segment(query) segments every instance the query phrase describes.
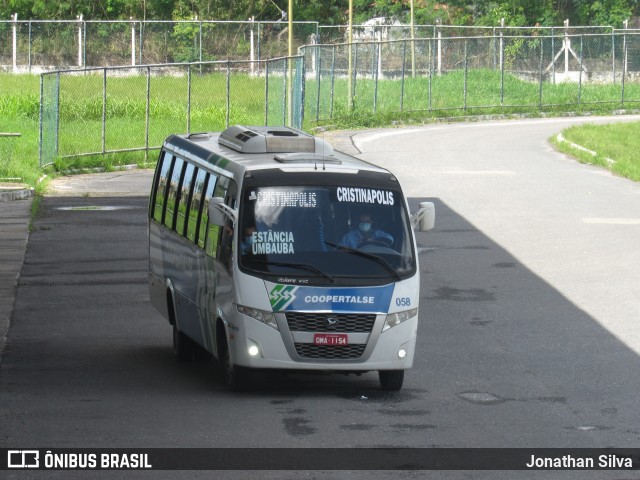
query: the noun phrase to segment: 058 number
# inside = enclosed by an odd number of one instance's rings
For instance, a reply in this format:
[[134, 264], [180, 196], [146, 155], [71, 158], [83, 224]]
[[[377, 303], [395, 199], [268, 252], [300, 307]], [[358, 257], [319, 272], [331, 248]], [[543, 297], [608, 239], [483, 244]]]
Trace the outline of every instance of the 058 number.
[[407, 307], [411, 306], [411, 299], [408, 297], [397, 297], [395, 300], [396, 306], [403, 307]]

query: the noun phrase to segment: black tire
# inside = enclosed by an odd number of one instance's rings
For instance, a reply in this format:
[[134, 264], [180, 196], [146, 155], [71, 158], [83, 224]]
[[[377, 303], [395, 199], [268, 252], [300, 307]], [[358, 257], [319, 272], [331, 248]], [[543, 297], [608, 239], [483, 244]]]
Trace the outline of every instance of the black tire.
[[184, 333], [180, 332], [175, 321], [174, 320], [173, 327], [173, 344], [174, 354], [176, 359], [181, 362], [185, 362], [192, 361], [194, 357], [194, 353], [193, 342]]
[[382, 370], [378, 372], [379, 374], [379, 379], [382, 389], [386, 391], [397, 391], [401, 390], [403, 384], [404, 376], [404, 370]]
[[222, 345], [222, 353], [220, 357], [220, 364], [226, 385], [234, 392], [245, 391], [248, 387], [249, 373], [248, 369], [237, 365], [233, 365], [227, 343], [225, 338]]

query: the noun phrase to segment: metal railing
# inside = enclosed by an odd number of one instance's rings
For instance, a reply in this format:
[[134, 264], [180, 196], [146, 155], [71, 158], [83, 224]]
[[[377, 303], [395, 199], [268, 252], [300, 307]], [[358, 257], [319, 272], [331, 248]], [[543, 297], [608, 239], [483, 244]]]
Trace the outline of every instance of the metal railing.
[[372, 113], [530, 107], [541, 109], [558, 105], [584, 106], [605, 103], [622, 108], [640, 101], [640, 31], [618, 30], [608, 34], [594, 34], [551, 36], [490, 36], [451, 38], [439, 37], [332, 45], [309, 45], [299, 49], [305, 58], [306, 81], [304, 114], [307, 121], [324, 121], [346, 113]]
[[[85, 21], [81, 17], [77, 20], [19, 20], [15, 17], [9, 21], [0, 21], [0, 68], [14, 72], [38, 72], [74, 68], [196, 62], [230, 60], [246, 60], [253, 61], [288, 55], [287, 22], [244, 21], [202, 21], [196, 20], [166, 21], [137, 20], [123, 21]], [[293, 22], [295, 48], [308, 43], [318, 37], [318, 22]]]
[[[82, 16], [74, 20], [19, 20], [16, 15], [10, 20], [0, 20], [0, 69], [16, 72], [38, 72], [74, 68], [213, 61], [218, 60], [261, 60], [287, 55], [287, 23], [280, 21], [213, 21], [191, 20], [164, 21], [144, 20], [83, 20]], [[414, 25], [413, 30], [407, 25], [356, 25], [352, 27], [354, 41], [384, 41], [414, 38], [438, 38], [489, 36], [553, 36], [614, 33], [610, 26], [570, 27], [566, 21], [563, 27], [484, 27], [441, 25]], [[295, 21], [293, 25], [294, 47], [311, 44], [343, 43], [348, 41], [347, 25], [321, 26], [317, 22]]]
[[301, 56], [253, 62], [208, 62], [58, 71], [41, 75], [40, 136], [40, 164], [49, 164], [57, 157], [139, 150], [147, 152], [158, 147], [168, 134], [221, 130], [231, 124], [289, 125], [301, 128], [342, 116], [357, 114], [367, 117], [377, 113], [460, 111], [467, 113], [542, 110], [570, 106], [580, 109], [627, 108], [640, 105], [640, 31], [621, 30], [610, 33], [554, 36], [491, 36], [452, 38], [438, 37], [332, 45], [307, 45], [300, 49]]
[[[39, 161], [41, 166], [53, 163], [56, 158], [87, 155], [141, 151], [147, 155], [150, 150], [159, 148], [166, 137], [171, 134], [222, 130], [231, 124], [270, 125], [288, 124], [300, 128], [302, 122], [303, 56], [250, 62], [246, 61], [228, 61], [151, 65], [132, 67], [109, 67], [41, 73], [40, 82]], [[257, 71], [265, 72], [258, 76]]]

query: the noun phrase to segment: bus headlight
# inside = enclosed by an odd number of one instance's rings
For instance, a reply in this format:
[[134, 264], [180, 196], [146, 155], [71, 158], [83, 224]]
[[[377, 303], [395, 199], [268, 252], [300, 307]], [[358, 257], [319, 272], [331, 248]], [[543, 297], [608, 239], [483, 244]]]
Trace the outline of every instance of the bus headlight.
[[277, 330], [278, 328], [274, 312], [268, 312], [248, 307], [237, 305], [237, 310], [241, 313], [257, 320]]
[[418, 309], [412, 309], [405, 311], [399, 312], [387, 315], [382, 331], [383, 332], [407, 320], [416, 316]]

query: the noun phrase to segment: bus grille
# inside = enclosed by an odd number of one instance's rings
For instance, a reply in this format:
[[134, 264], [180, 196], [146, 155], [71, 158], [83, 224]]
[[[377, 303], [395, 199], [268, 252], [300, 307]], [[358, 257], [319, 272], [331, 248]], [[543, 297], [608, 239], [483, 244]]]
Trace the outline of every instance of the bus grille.
[[359, 344], [335, 346], [319, 345], [304, 343], [295, 343], [295, 347], [298, 354], [302, 358], [325, 359], [356, 359], [361, 357], [366, 347], [366, 344]]
[[[362, 333], [370, 333], [376, 320], [376, 314], [337, 314], [317, 313], [287, 312], [286, 315], [290, 331], [295, 332], [339, 332]], [[329, 318], [333, 319], [336, 322], [330, 326]]]

